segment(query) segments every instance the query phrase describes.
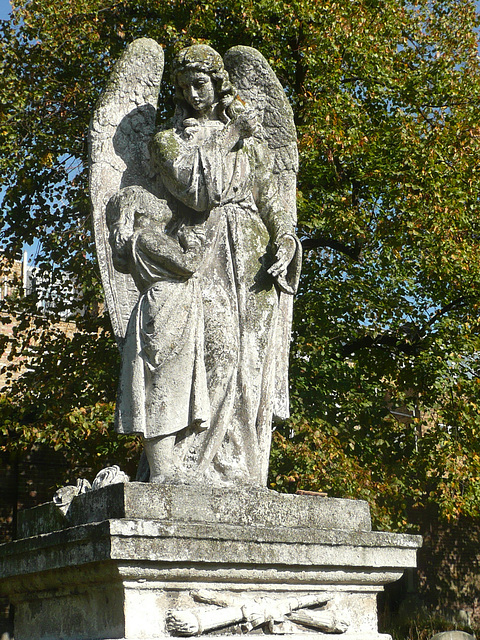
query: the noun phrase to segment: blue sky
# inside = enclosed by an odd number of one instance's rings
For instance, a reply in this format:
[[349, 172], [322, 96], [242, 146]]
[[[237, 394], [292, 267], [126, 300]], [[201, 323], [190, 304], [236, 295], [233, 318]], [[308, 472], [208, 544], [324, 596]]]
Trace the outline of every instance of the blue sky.
[[0, 19], [6, 19], [8, 16], [10, 12], [10, 4], [9, 0], [0, 0]]
[[0, 19], [6, 19], [8, 16], [10, 12], [10, 4], [9, 0], [0, 0]]

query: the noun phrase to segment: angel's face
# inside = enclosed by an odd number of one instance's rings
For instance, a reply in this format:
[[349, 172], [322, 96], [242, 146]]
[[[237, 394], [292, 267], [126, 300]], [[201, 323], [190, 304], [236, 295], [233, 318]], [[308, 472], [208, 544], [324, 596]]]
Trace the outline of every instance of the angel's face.
[[213, 83], [209, 75], [204, 72], [188, 69], [178, 75], [178, 84], [186, 101], [200, 116], [210, 111], [216, 102], [216, 95]]

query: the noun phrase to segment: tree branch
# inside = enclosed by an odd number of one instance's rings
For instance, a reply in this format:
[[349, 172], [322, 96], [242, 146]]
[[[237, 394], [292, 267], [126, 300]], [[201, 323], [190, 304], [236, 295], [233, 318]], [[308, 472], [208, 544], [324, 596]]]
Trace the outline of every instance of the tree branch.
[[374, 347], [377, 348], [393, 348], [408, 355], [410, 355], [418, 350], [419, 340], [410, 341], [410, 340], [401, 339], [397, 333], [385, 333], [375, 337], [367, 335], [344, 345], [341, 351], [341, 356], [344, 358], [361, 349]]
[[400, 326], [396, 332], [386, 332], [375, 337], [367, 335], [352, 341], [344, 345], [341, 350], [341, 356], [344, 358], [353, 353], [361, 349], [374, 347], [383, 348], [392, 348], [408, 355], [416, 354], [426, 348], [426, 344], [421, 344], [427, 334], [428, 328], [432, 326], [443, 316], [449, 312], [464, 305], [469, 300], [473, 299], [475, 296], [460, 296], [436, 311], [420, 329], [413, 323], [406, 323]]
[[304, 250], [323, 248], [329, 248], [338, 251], [353, 260], [358, 262], [361, 258], [361, 254], [363, 245], [364, 244], [355, 239], [354, 245], [350, 246], [336, 240], [321, 235], [320, 237], [303, 239], [301, 243]]

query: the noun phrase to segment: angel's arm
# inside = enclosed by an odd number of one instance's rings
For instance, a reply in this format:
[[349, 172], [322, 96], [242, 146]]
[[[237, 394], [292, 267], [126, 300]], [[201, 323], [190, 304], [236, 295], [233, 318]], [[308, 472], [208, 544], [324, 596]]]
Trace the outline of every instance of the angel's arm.
[[255, 168], [254, 197], [261, 216], [270, 234], [272, 241], [275, 242], [284, 235], [290, 235], [295, 237], [295, 228], [292, 217], [286, 210], [286, 206], [282, 201], [278, 190], [276, 177], [272, 172], [273, 159], [272, 155], [267, 146], [259, 141], [255, 141], [254, 145], [250, 145], [250, 154], [253, 155], [253, 163]]
[[296, 263], [301, 259], [301, 246], [295, 232], [295, 228], [291, 212], [287, 211], [287, 203], [283, 202], [278, 191], [278, 182], [272, 171], [272, 157], [267, 147], [258, 143], [255, 146], [256, 180], [254, 196], [262, 218], [269, 231], [270, 237], [275, 250], [275, 261], [268, 271], [276, 280], [280, 288], [286, 293], [293, 294], [298, 283]]
[[156, 134], [152, 140], [150, 147], [152, 157], [155, 165], [161, 175], [164, 185], [173, 196], [195, 211], [207, 211], [210, 202], [208, 185], [204, 176], [199, 145], [181, 138], [172, 128]]
[[136, 259], [141, 259], [143, 254], [155, 263], [172, 273], [186, 278], [190, 277], [198, 267], [203, 256], [202, 248], [200, 244], [196, 246], [192, 245], [187, 251], [184, 251], [178, 242], [163, 231], [154, 228], [147, 228], [135, 233], [133, 244], [133, 250], [136, 255]]
[[112, 251], [112, 257], [115, 268], [123, 273], [130, 273], [135, 279], [138, 275], [138, 267], [146, 260], [155, 272], [156, 265], [170, 273], [184, 277], [190, 277], [197, 266], [200, 258], [196, 245], [181, 245], [178, 239], [166, 234], [165, 229], [172, 215], [167, 203], [139, 186], [131, 186], [122, 189], [111, 197], [106, 208], [107, 221], [110, 231], [109, 239]]
[[151, 144], [151, 152], [154, 162], [162, 177], [162, 181], [171, 194], [194, 211], [207, 211], [220, 202], [224, 155], [232, 151], [239, 142], [252, 136], [258, 125], [255, 113], [249, 109], [244, 109], [223, 128], [213, 134], [206, 140], [199, 143], [183, 138], [172, 129], [156, 133]]

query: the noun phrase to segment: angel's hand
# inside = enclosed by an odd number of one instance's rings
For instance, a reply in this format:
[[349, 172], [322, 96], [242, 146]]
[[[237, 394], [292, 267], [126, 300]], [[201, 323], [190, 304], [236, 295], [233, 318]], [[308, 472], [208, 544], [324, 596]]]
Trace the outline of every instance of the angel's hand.
[[268, 269], [268, 273], [275, 278], [281, 277], [286, 275], [288, 267], [292, 261], [297, 251], [297, 246], [294, 237], [290, 235], [284, 235], [276, 243], [277, 248], [276, 255], [276, 259], [273, 265]]
[[162, 231], [154, 227], [149, 229], [143, 229], [136, 232], [136, 240], [135, 245], [137, 251], [141, 251], [153, 261], [174, 274], [189, 278], [193, 273], [192, 265], [185, 259], [189, 254], [184, 252], [178, 242]]
[[254, 134], [258, 124], [257, 120], [256, 115], [253, 109], [248, 108], [238, 115], [232, 123], [232, 125], [236, 130], [239, 136], [239, 139], [244, 139], [250, 137]]
[[231, 151], [240, 140], [247, 138], [253, 135], [258, 125], [253, 110], [246, 110], [229, 122], [220, 135], [220, 143], [222, 147], [228, 151]]
[[201, 229], [196, 229], [182, 226], [179, 230], [177, 234], [180, 244], [185, 251], [194, 250], [200, 250], [205, 242], [205, 232]]

